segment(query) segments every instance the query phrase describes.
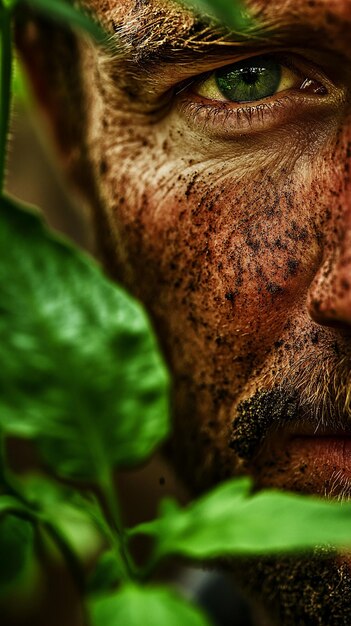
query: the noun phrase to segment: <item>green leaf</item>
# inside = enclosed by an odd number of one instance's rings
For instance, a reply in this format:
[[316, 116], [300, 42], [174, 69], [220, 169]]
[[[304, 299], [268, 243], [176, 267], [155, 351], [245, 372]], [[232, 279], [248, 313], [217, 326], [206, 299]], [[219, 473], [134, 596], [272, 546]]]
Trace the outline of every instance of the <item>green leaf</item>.
[[308, 549], [320, 545], [330, 545], [343, 548], [351, 546], [351, 503], [339, 503], [306, 496], [272, 490], [263, 491], [250, 496], [251, 483], [248, 478], [229, 480], [184, 509], [167, 507], [162, 510], [160, 518], [132, 529], [130, 536], [141, 533], [153, 536], [156, 541], [156, 559], [168, 554], [177, 554], [196, 559], [233, 555], [268, 554]]
[[2, 194], [4, 183], [6, 162], [7, 150], [6, 152], [9, 129], [9, 125], [11, 105], [11, 96], [13, 57], [12, 26], [10, 10], [0, 5], [0, 193]]
[[115, 552], [112, 550], [108, 550], [101, 555], [89, 580], [89, 588], [90, 592], [95, 593], [112, 589], [118, 583], [121, 578], [121, 572], [117, 561]]
[[2, 0], [2, 2], [6, 10], [12, 11], [14, 7], [18, 2], [20, 0]]
[[92, 260], [50, 235], [36, 215], [19, 209], [12, 201], [3, 199], [0, 208], [0, 247], [2, 254], [0, 265], [0, 425], [6, 433], [34, 438], [40, 445], [46, 460], [62, 476], [102, 481], [113, 467], [138, 463], [150, 455], [168, 433], [168, 376], [149, 323], [141, 306], [105, 278]]
[[23, 571], [31, 554], [33, 545], [33, 528], [31, 523], [12, 514], [1, 515], [0, 520], [0, 587], [13, 583], [20, 575]]
[[4, 513], [15, 512], [27, 514], [31, 513], [30, 509], [27, 507], [18, 499], [14, 496], [5, 494], [0, 496], [0, 516], [4, 514]]
[[252, 25], [252, 21], [244, 7], [242, 0], [177, 0], [187, 5], [199, 14], [213, 18], [217, 20], [230, 30], [239, 32], [244, 31]]
[[92, 626], [191, 626], [210, 626], [207, 618], [196, 608], [180, 598], [175, 594], [167, 589], [160, 587], [154, 587], [144, 588], [128, 585], [116, 594], [99, 598], [91, 603]]
[[13, 98], [17, 101], [21, 102], [30, 103], [31, 101], [30, 92], [26, 77], [24, 72], [18, 59], [15, 59], [13, 67], [12, 88]]
[[70, 487], [56, 483], [47, 477], [38, 475], [26, 475], [25, 479], [21, 481], [21, 493], [37, 512], [43, 522], [48, 522], [57, 529], [78, 557], [82, 560], [93, 559], [103, 546], [102, 535], [94, 518], [91, 514], [92, 503]]
[[107, 36], [101, 27], [80, 9], [76, 9], [70, 0], [20, 0], [19, 4], [21, 5], [26, 4], [40, 13], [45, 15], [53, 20], [58, 21], [70, 27], [82, 30], [92, 37], [99, 43], [107, 43]]

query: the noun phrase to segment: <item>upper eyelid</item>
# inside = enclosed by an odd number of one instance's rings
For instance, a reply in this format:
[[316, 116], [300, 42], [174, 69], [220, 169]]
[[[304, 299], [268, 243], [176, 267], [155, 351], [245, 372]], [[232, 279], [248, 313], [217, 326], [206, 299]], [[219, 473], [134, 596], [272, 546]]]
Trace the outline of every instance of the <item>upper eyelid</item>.
[[[213, 75], [217, 70], [222, 69], [233, 66], [241, 61], [250, 59], [250, 58], [254, 59], [258, 57], [263, 57], [272, 58], [276, 60], [279, 64], [286, 67], [297, 74], [304, 77], [308, 70], [300, 68], [298, 63], [294, 63], [291, 59], [292, 55], [289, 57], [287, 52], [274, 52], [258, 55], [256, 54], [241, 58], [240, 60], [229, 63], [213, 69], [201, 75], [196, 78], [196, 83], [203, 82], [207, 78]], [[314, 73], [312, 69], [310, 73], [314, 76], [315, 72]]]
[[[248, 55], [240, 55], [240, 58], [233, 60], [232, 59], [228, 62], [220, 65], [195, 76], [194, 76], [186, 81], [183, 81], [174, 88], [174, 93], [176, 96], [180, 94], [187, 89], [193, 86], [198, 86], [204, 83], [218, 70], [223, 69], [226, 67], [230, 67], [241, 61], [251, 58], [261, 57], [264, 56], [276, 58], [279, 62], [278, 53], [276, 51], [259, 54], [255, 53]], [[286, 66], [294, 71], [296, 67], [291, 64], [286, 64]]]
[[[189, 84], [222, 67], [233, 64], [247, 58], [264, 55], [273, 52], [272, 48], [262, 47], [253, 50], [252, 45], [251, 48], [236, 48], [229, 53], [228, 49], [221, 50], [222, 55], [218, 53], [213, 53], [200, 60], [188, 60], [182, 63], [171, 63], [169, 64], [162, 62], [157, 66], [147, 69], [143, 67], [139, 67], [133, 75], [132, 86], [136, 86], [139, 93], [138, 99], [141, 100], [144, 94], [155, 99], [161, 98], [171, 92], [178, 93], [184, 90]], [[106, 63], [106, 69], [110, 67], [110, 63]]]
[[318, 67], [316, 63], [310, 59], [306, 58], [294, 50], [282, 49], [278, 50], [266, 49], [261, 51], [256, 50], [251, 53], [241, 54], [236, 58], [229, 59], [224, 62], [213, 65], [211, 68], [201, 73], [195, 74], [188, 78], [178, 83], [174, 88], [176, 95], [194, 84], [196, 85], [202, 83], [217, 70], [232, 66], [241, 61], [252, 58], [266, 56], [276, 58], [276, 60], [298, 74], [307, 78], [313, 78], [318, 81], [327, 86], [333, 83], [322, 68]]
[[[202, 80], [216, 70], [248, 58], [267, 55], [288, 59], [296, 60], [296, 68], [307, 72], [306, 77], [311, 77], [321, 82], [329, 89], [335, 87], [335, 83], [324, 70], [324, 63], [319, 64], [313, 59], [309, 58], [309, 50], [267, 46], [262, 46], [231, 49], [230, 54], [228, 49], [222, 50], [222, 54], [209, 54], [205, 59], [189, 60], [183, 63], [173, 64], [166, 64], [162, 62], [159, 66], [150, 69], [140, 68], [130, 77], [126, 76], [125, 81], [133, 91], [133, 101], [137, 106], [144, 107], [146, 100], [151, 108], [158, 107], [161, 101], [171, 103], [172, 98], [181, 94], [193, 85]], [[109, 64], [104, 68], [108, 70]]]

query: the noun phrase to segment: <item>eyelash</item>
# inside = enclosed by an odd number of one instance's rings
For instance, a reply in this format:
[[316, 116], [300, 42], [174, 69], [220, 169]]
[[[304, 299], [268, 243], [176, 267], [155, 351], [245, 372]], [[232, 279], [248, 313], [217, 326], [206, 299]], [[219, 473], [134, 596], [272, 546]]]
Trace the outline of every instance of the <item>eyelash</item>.
[[[207, 73], [195, 78], [191, 83], [184, 84], [175, 92], [178, 98], [180, 111], [193, 124], [206, 126], [206, 131], [212, 128], [225, 134], [231, 130], [241, 133], [258, 130], [264, 130], [273, 125], [279, 125], [288, 119], [291, 115], [292, 104], [299, 101], [300, 109], [303, 113], [304, 105], [310, 108], [313, 103], [321, 105], [321, 101], [328, 93], [323, 77], [315, 68], [302, 69], [286, 55], [282, 54], [277, 55], [267, 54], [266, 56], [274, 59], [294, 72], [302, 78], [300, 87], [279, 92], [259, 101], [255, 104], [205, 99], [204, 97], [193, 92], [194, 88], [200, 85], [213, 74], [216, 70]], [[314, 81], [321, 89], [320, 93], [308, 93], [302, 89], [305, 79]]]

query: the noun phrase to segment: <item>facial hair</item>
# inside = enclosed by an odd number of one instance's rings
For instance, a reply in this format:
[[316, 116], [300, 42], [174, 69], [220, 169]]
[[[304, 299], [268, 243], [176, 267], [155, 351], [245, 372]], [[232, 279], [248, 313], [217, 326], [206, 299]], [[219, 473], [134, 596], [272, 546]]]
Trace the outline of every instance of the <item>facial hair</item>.
[[247, 462], [252, 461], [264, 444], [270, 433], [288, 427], [297, 427], [307, 424], [317, 433], [326, 428], [351, 432], [351, 357], [348, 345], [346, 350], [334, 341], [332, 347], [326, 340], [322, 351], [310, 351], [279, 371], [278, 380], [270, 389], [260, 388], [250, 397], [242, 401], [237, 407], [235, 417], [232, 422], [230, 446], [240, 458]]
[[333, 553], [319, 549], [312, 554], [303, 556], [254, 559], [241, 559], [230, 564], [230, 568], [234, 575], [236, 581], [248, 598], [250, 603], [258, 617], [256, 626], [348, 626], [351, 622], [351, 578], [348, 566]]

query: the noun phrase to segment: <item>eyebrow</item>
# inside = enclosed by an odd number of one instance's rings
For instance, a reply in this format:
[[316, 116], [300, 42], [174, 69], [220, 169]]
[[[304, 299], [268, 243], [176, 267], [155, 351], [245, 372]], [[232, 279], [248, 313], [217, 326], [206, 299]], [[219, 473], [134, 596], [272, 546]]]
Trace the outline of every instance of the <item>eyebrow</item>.
[[115, 47], [119, 50], [118, 57], [122, 60], [137, 65], [141, 68], [162, 63], [169, 63], [178, 59], [184, 62], [188, 60], [193, 61], [203, 56], [205, 51], [211, 54], [220, 48], [229, 47], [240, 47], [252, 42], [253, 32], [249, 33], [230, 32], [218, 23], [208, 18], [197, 15], [188, 9], [178, 7], [177, 11], [171, 5], [161, 8], [156, 7], [152, 10], [144, 8], [139, 9], [132, 18], [121, 24], [113, 22]]
[[325, 26], [316, 25], [313, 20], [304, 20], [303, 13], [289, 10], [278, 18], [273, 10], [271, 16], [262, 19], [262, 13], [252, 18], [252, 25], [246, 31], [238, 32], [230, 31], [210, 17], [202, 16], [183, 6], [172, 2], [160, 3], [156, 0], [151, 8], [148, 2], [145, 7], [137, 3], [137, 7], [123, 24], [112, 19], [114, 34], [112, 38], [119, 51], [118, 56], [124, 60], [143, 66], [160, 62], [171, 62], [181, 57], [193, 59], [207, 51], [212, 52], [225, 48], [241, 48], [246, 46], [294, 44], [323, 45], [330, 34]]

